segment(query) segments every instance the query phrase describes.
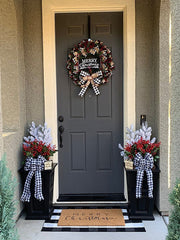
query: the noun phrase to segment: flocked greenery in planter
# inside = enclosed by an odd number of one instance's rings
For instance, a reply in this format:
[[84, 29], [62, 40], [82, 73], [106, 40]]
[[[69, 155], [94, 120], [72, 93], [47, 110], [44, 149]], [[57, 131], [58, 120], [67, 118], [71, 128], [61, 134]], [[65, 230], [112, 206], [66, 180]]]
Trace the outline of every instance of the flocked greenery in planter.
[[14, 182], [16, 182], [13, 178], [10, 171], [7, 167], [6, 164], [5, 157], [3, 157], [3, 158], [0, 162], [0, 210], [0, 240], [16, 240], [18, 239], [17, 232], [15, 228], [15, 222], [13, 218], [14, 218], [15, 210], [14, 191], [16, 183]]
[[[19, 171], [21, 175], [24, 187], [24, 189], [21, 197], [21, 201], [25, 202], [25, 207], [27, 215], [25, 219], [48, 219], [53, 209], [52, 203], [53, 195], [54, 171], [57, 164], [52, 164], [51, 158], [54, 154], [57, 151], [55, 145], [52, 144], [51, 130], [47, 126], [47, 124], [37, 126], [33, 121], [28, 130], [30, 136], [24, 137], [23, 146], [23, 152], [26, 159], [23, 167]], [[49, 165], [47, 163], [49, 162], [51, 162]], [[49, 166], [47, 170], [47, 165]]]
[[168, 228], [168, 233], [167, 240], [180, 240], [180, 180], [179, 178], [176, 182], [175, 186], [173, 190], [170, 194], [169, 198], [170, 202], [173, 206], [173, 209], [170, 216]]
[[156, 144], [156, 139], [154, 136], [151, 140], [152, 132], [152, 128], [150, 127], [148, 127], [148, 123], [147, 122], [143, 123], [141, 128], [140, 129], [135, 131], [132, 124], [130, 128], [127, 128], [126, 137], [127, 137], [124, 148], [120, 143], [119, 146], [119, 147], [121, 151], [121, 156], [125, 157], [124, 158], [124, 160], [132, 161], [134, 164], [134, 160], [137, 154], [140, 154], [143, 158], [148, 154], [150, 154], [152, 157], [154, 162], [156, 163], [159, 158], [158, 152], [160, 147], [160, 142], [157, 142]]
[[129, 211], [130, 219], [139, 219], [154, 220], [153, 214], [154, 204], [154, 200], [156, 196], [159, 174], [160, 171], [158, 167], [154, 165], [159, 158], [158, 153], [160, 146], [160, 142], [156, 143], [156, 138], [151, 138], [152, 132], [152, 128], [147, 126], [149, 125], [145, 121], [140, 129], [135, 131], [132, 125], [129, 129], [128, 127], [126, 135], [127, 137], [124, 148], [120, 143], [119, 147], [121, 151], [121, 156], [123, 156], [125, 165], [127, 180], [128, 195], [129, 207]]

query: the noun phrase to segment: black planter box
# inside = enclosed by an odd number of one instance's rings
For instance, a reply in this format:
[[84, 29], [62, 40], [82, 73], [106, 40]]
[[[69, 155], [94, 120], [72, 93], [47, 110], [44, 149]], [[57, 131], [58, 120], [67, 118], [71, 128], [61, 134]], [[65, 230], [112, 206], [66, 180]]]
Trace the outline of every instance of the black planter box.
[[[26, 214], [26, 219], [40, 220], [43, 219], [49, 219], [53, 209], [52, 203], [53, 197], [54, 174], [54, 171], [57, 164], [53, 164], [53, 168], [51, 170], [47, 170], [41, 171], [42, 177], [42, 191], [44, 199], [45, 200], [40, 201], [34, 198], [34, 191], [35, 181], [35, 177], [33, 176], [31, 183], [31, 197], [30, 202], [25, 202], [25, 209], [27, 216]], [[24, 188], [24, 185], [28, 172], [21, 168], [19, 171], [21, 175], [23, 186]]]
[[153, 187], [154, 185], [153, 192], [153, 198], [148, 198], [148, 189], [146, 173], [145, 171], [143, 180], [142, 189], [142, 198], [138, 199], [136, 199], [136, 176], [137, 172], [136, 170], [132, 170], [126, 169], [127, 185], [128, 191], [129, 211], [129, 218], [132, 219], [150, 220], [154, 220], [154, 218], [153, 214], [155, 198], [157, 194], [157, 190], [160, 170], [157, 166], [153, 171], [152, 169], [153, 175]]

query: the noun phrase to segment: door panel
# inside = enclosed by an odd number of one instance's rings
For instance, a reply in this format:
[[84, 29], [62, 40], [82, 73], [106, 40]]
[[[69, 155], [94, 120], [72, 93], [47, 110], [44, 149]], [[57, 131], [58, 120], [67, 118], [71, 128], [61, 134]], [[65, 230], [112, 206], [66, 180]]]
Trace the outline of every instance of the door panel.
[[85, 149], [86, 143], [86, 133], [84, 132], [80, 132], [82, 133], [70, 133], [71, 137], [71, 142], [70, 140], [71, 148], [71, 171], [76, 170], [85, 171], [86, 169], [86, 147]]
[[97, 132], [97, 170], [107, 170], [112, 171], [111, 163], [112, 161], [112, 132], [108, 131], [110, 132]]
[[64, 116], [64, 121], [58, 124], [64, 126], [65, 130], [63, 134], [63, 148], [59, 150], [59, 187], [60, 199], [67, 199], [68, 195], [72, 199], [77, 196], [82, 200], [85, 195], [87, 200], [94, 196], [108, 196], [112, 199], [115, 195], [117, 200], [122, 200], [124, 190], [123, 189], [124, 183], [122, 159], [120, 158], [118, 148], [118, 143], [123, 141], [123, 68], [123, 22], [122, 13], [90, 13], [91, 23], [91, 38], [95, 40], [100, 39], [112, 50], [113, 58], [115, 65], [115, 69], [111, 78], [108, 83], [99, 87], [101, 94], [97, 97], [91, 88], [88, 89], [83, 98], [79, 97], [80, 88], [74, 85], [71, 79], [68, 78], [68, 74], [66, 68], [67, 55], [72, 47], [79, 42], [88, 37], [88, 14], [56, 14], [56, 52], [57, 74], [57, 91], [58, 115]]

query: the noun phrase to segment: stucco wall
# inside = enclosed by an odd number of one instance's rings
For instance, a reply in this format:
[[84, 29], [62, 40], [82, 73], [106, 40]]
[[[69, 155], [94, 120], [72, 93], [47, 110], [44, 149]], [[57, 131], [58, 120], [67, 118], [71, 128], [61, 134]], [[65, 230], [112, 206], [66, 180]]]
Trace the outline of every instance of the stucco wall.
[[24, 11], [23, 15], [24, 19], [24, 44], [25, 66], [26, 89], [27, 111], [27, 119], [28, 123], [34, 121], [38, 124], [42, 124], [44, 121], [44, 97], [43, 70], [43, 66], [42, 43], [42, 16], [41, 12], [42, 12], [41, 0], [24, 0]]
[[[2, 158], [3, 146], [2, 131], [2, 109], [1, 108], [2, 104], [1, 97], [0, 98], [0, 160]], [[0, 62], [0, 94], [1, 92], [1, 60]], [[1, 26], [1, 16], [0, 18], [0, 28]]]
[[[44, 103], [43, 80], [42, 53], [42, 38], [41, 15], [41, 0], [26, 1], [20, 0], [2, 0], [0, 5], [1, 9], [0, 13], [0, 58], [1, 62], [0, 67], [1, 90], [0, 109], [0, 113], [2, 108], [2, 114], [0, 114], [0, 147], [1, 155], [6, 152], [7, 164], [11, 171], [13, 176], [17, 178], [17, 184], [21, 183], [18, 172], [23, 159], [22, 152], [22, 141], [23, 137], [26, 132], [28, 124], [32, 121], [39, 123], [43, 123], [44, 119]], [[22, 188], [17, 185], [15, 200], [17, 200], [17, 217], [22, 208], [22, 204], [19, 201], [20, 193]]]
[[[148, 123], [153, 129], [153, 135], [161, 142], [160, 157], [159, 165], [161, 170], [160, 176], [158, 196], [157, 195], [156, 204], [158, 209], [164, 213], [168, 212], [169, 208], [168, 195], [168, 185], [172, 181], [169, 179], [168, 166], [170, 159], [168, 147], [170, 143], [168, 138], [169, 122], [168, 116], [169, 94], [169, 0], [159, 1], [161, 0], [136, 0], [136, 119], [137, 123], [136, 126], [139, 127], [140, 114], [146, 114]], [[174, 162], [173, 157], [170, 163]]]
[[[154, 109], [154, 115], [153, 113], [154, 121], [154, 126], [153, 133], [159, 142], [160, 140], [159, 135], [159, 113], [160, 109], [159, 104], [160, 104], [159, 93], [159, 27], [160, 7], [160, 0], [154, 0], [153, 3], [153, 63], [154, 73], [153, 77], [154, 83], [154, 104], [155, 102]], [[160, 200], [159, 193], [160, 189], [158, 184], [158, 189], [157, 193], [158, 195], [156, 198], [156, 205], [159, 209], [160, 205]], [[160, 160], [158, 163], [159, 166], [159, 162], [162, 160], [160, 158]], [[160, 175], [160, 180], [161, 178], [161, 173]]]
[[180, 134], [179, 126], [180, 116], [180, 1], [175, 0], [171, 0], [170, 2], [171, 14], [171, 24], [172, 28], [171, 37], [171, 66], [170, 89], [170, 140], [171, 144], [170, 151], [170, 177], [171, 183], [170, 188], [172, 189], [173, 186], [177, 177], [180, 178], [180, 156], [179, 152]]
[[148, 123], [154, 130], [154, 111], [155, 107], [154, 94], [154, 75], [153, 52], [153, 30], [154, 24], [153, 17], [153, 1], [149, 0], [136, 0], [136, 127], [139, 128], [140, 126], [140, 115], [145, 114], [147, 118]]
[[[159, 210], [164, 213], [169, 210], [169, 206], [168, 195], [170, 186], [169, 171], [169, 163], [170, 157], [169, 152], [170, 148], [169, 130], [170, 126], [169, 117], [168, 110], [169, 112], [169, 100], [170, 96], [169, 85], [169, 60], [170, 62], [169, 55], [169, 13], [170, 11], [169, 0], [162, 0], [161, 3], [160, 8], [159, 31], [159, 83], [158, 81], [159, 87], [159, 92], [158, 96], [159, 102], [159, 114], [158, 118], [159, 120], [156, 125], [158, 129], [159, 134], [159, 138], [161, 142], [160, 155], [160, 167], [161, 171], [160, 178], [160, 190], [159, 188], [160, 199]], [[171, 161], [174, 161], [173, 157]]]
[[[0, 48], [1, 70], [1, 95], [2, 121], [2, 131], [3, 149], [1, 153], [6, 153], [7, 165], [11, 170], [13, 175], [17, 180], [19, 182], [18, 170], [21, 164], [22, 159], [21, 150], [21, 146], [22, 140], [24, 133], [24, 127], [26, 124], [26, 106], [25, 91], [24, 68], [24, 56], [22, 36], [23, 36], [23, 25], [22, 8], [23, 4], [22, 0], [9, 1], [3, 0], [1, 2], [1, 13], [0, 20], [1, 24], [0, 35], [1, 41]], [[19, 187], [17, 183], [16, 193], [17, 207], [17, 215], [19, 214], [21, 207], [19, 201]]]
[[157, 138], [159, 138], [159, 47], [159, 35], [160, 27], [159, 29], [160, 13], [160, 0], [154, 0], [153, 3], [154, 3], [153, 8], [154, 15], [153, 20], [154, 20], [153, 25], [153, 56], [154, 74], [154, 93], [155, 97], [154, 102], [155, 100], [154, 115], [154, 133]]

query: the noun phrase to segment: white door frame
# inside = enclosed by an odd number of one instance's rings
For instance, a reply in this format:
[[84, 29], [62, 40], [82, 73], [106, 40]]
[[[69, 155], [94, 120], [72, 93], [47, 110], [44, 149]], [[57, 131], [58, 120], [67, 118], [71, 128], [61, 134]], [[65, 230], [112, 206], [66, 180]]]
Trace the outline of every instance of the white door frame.
[[[55, 13], [62, 13], [107, 12], [123, 12], [123, 43], [124, 59], [123, 63], [124, 81], [124, 97], [123, 101], [124, 105], [124, 134], [126, 127], [132, 124], [135, 126], [135, 0], [106, 0], [102, 1], [92, 0], [75, 0], [42, 0], [42, 12], [43, 34], [43, 53], [44, 75], [44, 90], [45, 112], [45, 121], [51, 129], [54, 144], [58, 145], [57, 122], [57, 103], [56, 80], [56, 64], [55, 41]], [[53, 201], [56, 202], [59, 193], [58, 182], [58, 167], [55, 171], [55, 175], [54, 194]], [[58, 154], [56, 153], [54, 157], [54, 162], [58, 162]]]

